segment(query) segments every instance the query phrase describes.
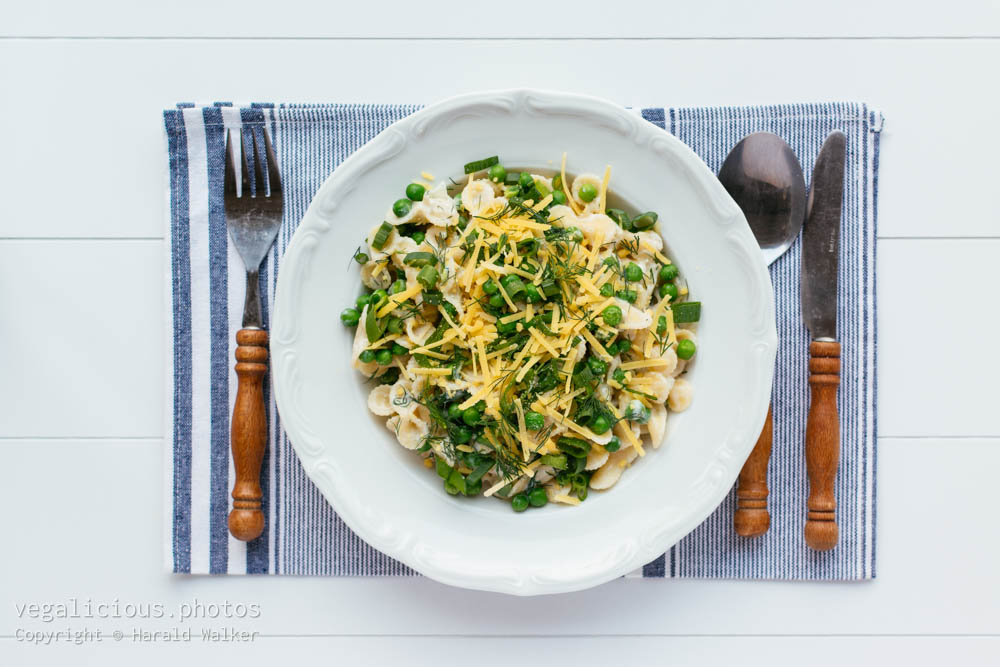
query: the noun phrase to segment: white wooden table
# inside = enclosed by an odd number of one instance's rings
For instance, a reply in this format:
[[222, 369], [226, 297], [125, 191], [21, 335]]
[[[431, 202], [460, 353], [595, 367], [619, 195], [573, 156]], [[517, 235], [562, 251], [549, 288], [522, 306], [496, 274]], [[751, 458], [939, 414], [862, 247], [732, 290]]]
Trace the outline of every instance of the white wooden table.
[[[0, 30], [0, 448], [0, 508], [0, 664], [155, 664], [238, 655], [323, 659], [328, 664], [443, 664], [558, 659], [578, 665], [646, 659], [705, 665], [738, 658], [744, 666], [806, 659], [809, 664], [996, 664], [1000, 657], [1000, 537], [995, 488], [1000, 459], [1000, 351], [1000, 216], [995, 195], [1000, 177], [1000, 98], [995, 70], [1000, 61], [1000, 4], [996, 0], [892, 3], [846, 2], [815, 9], [800, 1], [766, 0], [728, 8], [721, 2], [451, 3], [369, 2], [338, 10], [331, 4], [179, 1], [148, 7], [120, 0], [79, 3], [51, 0], [6, 7]], [[161, 110], [181, 100], [431, 102], [462, 91], [522, 85], [587, 92], [628, 105], [705, 105], [853, 99], [866, 101], [886, 114], [880, 178], [878, 580], [856, 584], [620, 580], [583, 593], [530, 600], [468, 592], [422, 580], [173, 577], [161, 566], [164, 422], [165, 165]], [[259, 618], [186, 622], [121, 618], [41, 621], [22, 606], [74, 599], [164, 606], [168, 613], [184, 602], [259, 604]], [[66, 629], [104, 629], [105, 641], [32, 647], [17, 637]], [[192, 627], [197, 635], [188, 643], [135, 643], [131, 628], [163, 629]], [[203, 642], [196, 632], [204, 625], [259, 633], [251, 643]]]

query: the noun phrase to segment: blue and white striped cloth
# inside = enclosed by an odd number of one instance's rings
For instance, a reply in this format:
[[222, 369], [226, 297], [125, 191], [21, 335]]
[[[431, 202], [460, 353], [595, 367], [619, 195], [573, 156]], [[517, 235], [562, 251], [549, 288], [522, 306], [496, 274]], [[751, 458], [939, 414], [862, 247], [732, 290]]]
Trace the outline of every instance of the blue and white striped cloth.
[[[244, 268], [227, 237], [223, 208], [223, 152], [226, 129], [249, 125], [270, 130], [281, 167], [286, 200], [282, 230], [260, 273], [266, 325], [282, 256], [315, 191], [338, 164], [392, 122], [418, 110], [417, 106], [256, 104], [244, 109], [221, 103], [204, 108], [185, 103], [165, 112], [170, 180], [169, 249], [171, 350], [169, 361], [168, 422], [173, 426], [166, 454], [166, 563], [174, 573], [340, 575], [411, 575], [412, 571], [366, 545], [344, 525], [305, 475], [287, 439], [270, 395], [270, 438], [262, 476], [267, 527], [261, 538], [246, 544], [228, 536], [227, 518], [233, 475], [229, 449], [229, 421], [235, 394], [234, 337], [243, 313]], [[774, 442], [770, 473], [772, 528], [765, 536], [750, 541], [737, 537], [732, 528], [732, 494], [708, 520], [668, 552], [634, 574], [641, 576], [837, 580], [869, 579], [875, 576], [876, 405], [875, 252], [880, 115], [855, 102], [752, 107], [641, 109], [641, 116], [685, 141], [716, 172], [733, 144], [750, 132], [766, 130], [784, 136], [799, 157], [808, 178], [824, 136], [835, 128], [847, 132], [848, 146], [841, 245], [839, 331], [842, 348], [842, 382], [839, 394], [842, 442], [837, 488], [840, 542], [832, 552], [809, 551], [802, 540], [807, 490], [803, 445], [808, 400], [807, 369], [808, 336], [799, 312], [799, 244], [770, 267], [777, 301], [779, 346], [774, 395]]]

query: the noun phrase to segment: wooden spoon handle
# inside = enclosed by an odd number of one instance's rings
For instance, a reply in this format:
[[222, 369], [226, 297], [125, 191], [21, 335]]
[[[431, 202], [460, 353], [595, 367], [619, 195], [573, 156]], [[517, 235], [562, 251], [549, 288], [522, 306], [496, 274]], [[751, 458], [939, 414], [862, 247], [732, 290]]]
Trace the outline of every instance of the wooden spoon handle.
[[264, 530], [265, 519], [262, 510], [262, 492], [260, 484], [260, 475], [267, 439], [267, 414], [264, 400], [263, 383], [267, 370], [268, 333], [260, 329], [242, 329], [235, 334], [238, 345], [235, 353], [236, 361], [235, 369], [238, 377], [238, 387], [231, 424], [231, 448], [236, 474], [235, 482], [232, 493], [233, 509], [229, 516], [229, 528], [232, 535], [239, 540], [250, 541], [260, 536]]
[[772, 448], [773, 430], [772, 408], [769, 404], [766, 420], [758, 439], [739, 475], [736, 492], [737, 505], [734, 517], [734, 526], [737, 534], [746, 537], [754, 537], [764, 534], [770, 527], [770, 517], [767, 507], [767, 498], [769, 494], [767, 483], [768, 466]]
[[835, 483], [839, 459], [839, 418], [837, 408], [837, 391], [840, 380], [840, 344], [835, 341], [813, 341], [810, 345], [810, 372], [811, 400], [807, 421], [805, 451], [810, 491], [807, 503], [808, 510], [804, 533], [807, 545], [816, 550], [828, 550], [834, 548], [838, 540], [838, 528], [835, 515]]

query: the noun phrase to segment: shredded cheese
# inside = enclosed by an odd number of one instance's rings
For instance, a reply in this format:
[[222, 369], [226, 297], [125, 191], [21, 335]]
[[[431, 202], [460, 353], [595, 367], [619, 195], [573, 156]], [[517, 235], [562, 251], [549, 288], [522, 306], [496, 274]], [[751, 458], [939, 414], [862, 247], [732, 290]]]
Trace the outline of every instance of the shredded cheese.
[[567, 183], [565, 171], [567, 155], [564, 151], [562, 158], [560, 173], [562, 188], [564, 194], [573, 211], [578, 215], [582, 212], [581, 211], [576, 204], [570, 192], [570, 189]]
[[603, 214], [606, 210], [606, 195], [611, 173], [611, 166], [607, 164], [603, 177], [599, 193], [599, 212]]

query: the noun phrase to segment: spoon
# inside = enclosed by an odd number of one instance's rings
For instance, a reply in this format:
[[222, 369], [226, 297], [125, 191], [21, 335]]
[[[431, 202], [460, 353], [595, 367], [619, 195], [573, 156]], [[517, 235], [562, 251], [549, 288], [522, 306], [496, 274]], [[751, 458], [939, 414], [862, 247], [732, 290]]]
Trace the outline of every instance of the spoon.
[[[772, 133], [758, 132], [746, 136], [732, 149], [720, 169], [719, 178], [725, 188], [742, 210], [763, 254], [766, 263], [770, 265], [788, 249], [800, 233], [805, 214], [806, 192], [802, 168], [791, 149], [784, 140]], [[771, 451], [773, 431], [772, 410], [770, 404], [764, 427], [739, 476], [736, 493], [737, 507], [734, 516], [734, 526], [738, 535], [752, 537], [765, 533], [771, 524], [767, 505], [767, 469]]]

